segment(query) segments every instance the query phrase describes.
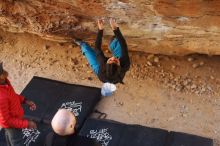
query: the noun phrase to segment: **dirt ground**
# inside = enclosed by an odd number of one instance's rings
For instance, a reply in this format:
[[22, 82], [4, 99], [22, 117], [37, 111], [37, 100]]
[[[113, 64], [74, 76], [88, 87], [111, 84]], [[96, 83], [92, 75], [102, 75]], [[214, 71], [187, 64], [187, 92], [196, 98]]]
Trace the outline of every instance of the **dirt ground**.
[[[138, 124], [146, 126], [166, 129], [180, 132], [184, 132], [212, 138], [220, 141], [220, 67], [220, 56], [193, 55], [182, 57], [146, 54], [141, 52], [130, 52], [131, 59], [132, 63], [131, 68], [124, 79], [125, 85], [117, 85], [117, 92], [111, 97], [104, 97], [97, 106], [97, 109], [108, 114], [107, 118], [118, 121], [131, 124]], [[39, 76], [71, 83], [100, 87], [103, 85], [91, 71], [85, 59], [80, 52], [80, 48], [71, 44], [54, 42], [43, 40], [37, 36], [28, 34], [16, 34], [0, 31], [0, 60], [3, 60], [5, 69], [9, 72], [9, 77], [17, 92], [20, 93], [31, 79], [34, 76]]]

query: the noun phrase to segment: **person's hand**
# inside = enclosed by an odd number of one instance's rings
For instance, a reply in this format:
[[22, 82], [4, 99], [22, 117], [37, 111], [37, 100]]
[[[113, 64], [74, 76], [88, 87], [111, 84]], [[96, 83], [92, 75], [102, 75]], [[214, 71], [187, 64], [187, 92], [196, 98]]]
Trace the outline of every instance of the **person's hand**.
[[118, 27], [119, 27], [115, 19], [111, 18], [110, 19], [110, 23], [112, 30], [116, 30], [117, 28]]
[[29, 120], [28, 123], [28, 129], [37, 129], [37, 124], [33, 121]]
[[103, 30], [104, 28], [104, 20], [100, 19], [98, 21], [98, 26], [99, 30]]
[[27, 100], [26, 103], [29, 107], [31, 111], [32, 109], [32, 111], [36, 110], [36, 105], [33, 101]]

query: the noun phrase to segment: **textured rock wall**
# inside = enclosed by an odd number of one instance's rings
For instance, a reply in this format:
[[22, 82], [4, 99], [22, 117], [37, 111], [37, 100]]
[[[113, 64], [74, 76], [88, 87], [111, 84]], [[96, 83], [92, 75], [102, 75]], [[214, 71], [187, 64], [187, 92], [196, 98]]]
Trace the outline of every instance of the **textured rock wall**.
[[[90, 41], [94, 40], [97, 28], [96, 25], [96, 20], [99, 18], [103, 18], [107, 20], [111, 17], [115, 17], [120, 24], [121, 29], [128, 41], [130, 50], [166, 54], [172, 54], [183, 55], [193, 53], [201, 53], [213, 55], [220, 55], [220, 0], [119, 0], [37, 0], [0, 0], [0, 27], [8, 31], [24, 33], [23, 32], [33, 33], [50, 40], [65, 42], [69, 42], [74, 37], [79, 37]], [[105, 39], [106, 41], [112, 33], [108, 24], [106, 22], [105, 35]]]

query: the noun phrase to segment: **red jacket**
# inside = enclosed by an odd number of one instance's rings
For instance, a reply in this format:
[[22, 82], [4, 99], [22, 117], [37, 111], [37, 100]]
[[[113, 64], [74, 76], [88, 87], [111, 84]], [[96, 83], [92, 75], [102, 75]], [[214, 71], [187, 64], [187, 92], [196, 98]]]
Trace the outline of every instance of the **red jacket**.
[[23, 119], [24, 113], [24, 111], [21, 105], [24, 101], [24, 97], [20, 95], [16, 94], [8, 79], [7, 80], [7, 84], [3, 85], [0, 85], [0, 127], [5, 128], [27, 128], [28, 126], [28, 120]]

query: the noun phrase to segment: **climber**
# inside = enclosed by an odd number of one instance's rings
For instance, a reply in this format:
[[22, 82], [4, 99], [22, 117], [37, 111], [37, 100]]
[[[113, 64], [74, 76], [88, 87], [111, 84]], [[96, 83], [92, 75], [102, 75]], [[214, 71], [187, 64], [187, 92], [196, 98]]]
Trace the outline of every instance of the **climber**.
[[77, 122], [74, 114], [66, 109], [59, 109], [53, 118], [51, 122], [52, 128], [54, 132], [49, 133], [46, 138], [45, 146], [101, 146], [98, 144], [93, 140], [86, 137], [80, 136], [76, 134], [75, 127]]
[[118, 25], [116, 22], [116, 20], [111, 18], [110, 21], [110, 25], [114, 33], [114, 35], [110, 41], [109, 46], [109, 48], [113, 56], [109, 58], [105, 57], [105, 56], [101, 48], [104, 26], [104, 21], [102, 20], [98, 20], [98, 32], [95, 44], [95, 49], [91, 48], [87, 43], [82, 41], [78, 39], [75, 39], [74, 42], [75, 43], [80, 46], [83, 54], [87, 59], [94, 73], [98, 76], [99, 80], [105, 83], [107, 82], [115, 84], [118, 83], [122, 83], [123, 85], [123, 79], [127, 71], [129, 70], [130, 66], [130, 60], [129, 58], [127, 45], [126, 41], [121, 33]]

